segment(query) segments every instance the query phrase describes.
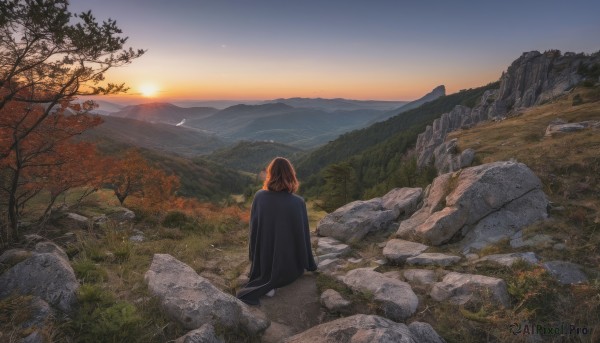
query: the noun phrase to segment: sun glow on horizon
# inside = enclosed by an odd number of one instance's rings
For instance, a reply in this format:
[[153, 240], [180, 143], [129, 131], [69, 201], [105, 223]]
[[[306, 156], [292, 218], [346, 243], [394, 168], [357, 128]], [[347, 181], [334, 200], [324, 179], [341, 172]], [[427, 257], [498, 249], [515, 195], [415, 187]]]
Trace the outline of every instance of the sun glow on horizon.
[[146, 84], [142, 84], [139, 88], [141, 95], [145, 97], [155, 97], [160, 89], [154, 84], [148, 83], [144, 83]]

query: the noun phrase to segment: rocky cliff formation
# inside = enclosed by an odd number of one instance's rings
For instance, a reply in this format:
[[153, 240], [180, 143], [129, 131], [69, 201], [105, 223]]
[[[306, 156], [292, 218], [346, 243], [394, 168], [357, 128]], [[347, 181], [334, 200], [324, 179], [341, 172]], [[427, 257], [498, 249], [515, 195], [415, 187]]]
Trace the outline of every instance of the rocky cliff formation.
[[[535, 51], [527, 52], [513, 62], [500, 78], [500, 84], [498, 89], [485, 92], [479, 104], [472, 109], [464, 106], [457, 106], [451, 111], [444, 114], [418, 136], [416, 147], [418, 167], [434, 164], [440, 173], [454, 171], [463, 167], [460, 156], [455, 156], [454, 150], [441, 147], [448, 133], [461, 128], [466, 128], [483, 121], [501, 119], [521, 109], [540, 104], [562, 94], [581, 82], [586, 78], [585, 71], [595, 64], [600, 63], [600, 52], [592, 55], [569, 53], [561, 54], [557, 49], [542, 53]], [[595, 83], [600, 80], [590, 80]]]

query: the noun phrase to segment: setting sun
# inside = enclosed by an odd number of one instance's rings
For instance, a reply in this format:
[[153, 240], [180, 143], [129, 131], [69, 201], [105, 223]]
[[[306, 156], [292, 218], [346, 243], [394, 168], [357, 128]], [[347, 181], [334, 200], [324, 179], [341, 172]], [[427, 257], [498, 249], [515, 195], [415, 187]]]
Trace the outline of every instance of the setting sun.
[[155, 97], [158, 92], [158, 88], [156, 85], [152, 84], [144, 84], [139, 87], [142, 96], [147, 97]]

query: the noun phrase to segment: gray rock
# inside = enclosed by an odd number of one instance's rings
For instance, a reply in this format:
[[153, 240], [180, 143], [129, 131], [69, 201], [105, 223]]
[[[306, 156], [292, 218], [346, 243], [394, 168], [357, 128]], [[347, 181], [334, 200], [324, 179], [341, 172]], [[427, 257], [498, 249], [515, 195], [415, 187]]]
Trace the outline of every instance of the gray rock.
[[199, 328], [191, 331], [175, 340], [175, 343], [224, 343], [218, 336], [217, 338], [213, 325], [208, 323], [203, 325]]
[[435, 178], [431, 184], [426, 189], [424, 193], [423, 206], [410, 217], [400, 222], [399, 228], [396, 234], [398, 237], [410, 240], [418, 239], [415, 228], [426, 220], [432, 214], [444, 208], [445, 204], [446, 190], [448, 189], [452, 174], [444, 174]]
[[362, 262], [364, 260], [361, 258], [348, 258], [347, 261], [354, 264]]
[[440, 144], [433, 152], [434, 160], [434, 165], [440, 174], [457, 171], [463, 168], [468, 167], [472, 164], [475, 156], [475, 151], [470, 148], [466, 149], [462, 152], [458, 153], [458, 141], [456, 138]]
[[34, 251], [38, 253], [51, 253], [55, 254], [63, 259], [68, 262], [70, 260], [69, 259], [66, 253], [59, 246], [54, 243], [49, 241], [44, 241], [46, 242], [40, 242], [35, 245]]
[[411, 257], [406, 260], [406, 263], [412, 265], [427, 265], [444, 266], [448, 266], [457, 263], [461, 259], [459, 256], [442, 254], [443, 253], [423, 253], [416, 256]]
[[400, 280], [401, 281], [406, 281], [401, 271], [399, 270], [390, 270], [392, 271], [383, 272], [382, 274], [387, 277]]
[[77, 301], [76, 293], [79, 286], [73, 270], [65, 258], [55, 253], [35, 253], [30, 257], [15, 265], [7, 271], [0, 275], [0, 299], [15, 293], [24, 295], [29, 294], [34, 295], [39, 297], [51, 305], [64, 312], [71, 313]]
[[342, 267], [346, 264], [346, 261], [342, 259], [338, 258], [330, 258], [332, 259], [319, 260], [317, 268], [319, 272], [329, 275], [335, 275], [338, 271]]
[[[505, 307], [509, 306], [509, 297], [504, 280], [497, 278], [480, 275], [451, 272], [444, 276], [442, 281], [434, 284], [430, 294], [433, 299], [437, 301], [449, 301], [452, 303], [462, 305], [474, 299], [472, 297], [484, 295], [488, 296], [499, 304]], [[484, 302], [489, 299], [483, 299]]]
[[290, 343], [303, 343], [307, 342], [316, 343], [338, 343], [342, 342], [353, 343], [414, 343], [421, 342], [432, 343], [445, 342], [442, 340], [435, 341], [419, 340], [420, 339], [429, 339], [429, 337], [435, 337], [428, 328], [424, 328], [419, 324], [415, 324], [411, 331], [410, 327], [402, 323], [398, 323], [382, 317], [374, 315], [357, 314], [352, 316], [338, 319], [313, 327], [308, 330], [287, 339], [283, 342]]
[[419, 243], [398, 239], [390, 239], [387, 243], [383, 250], [383, 254], [386, 258], [388, 260], [393, 263], [404, 263], [407, 258], [418, 255], [419, 254], [426, 250], [428, 246]]
[[457, 235], [464, 239], [461, 244], [466, 252], [472, 249], [481, 249], [488, 245], [512, 236], [523, 227], [547, 217], [546, 209], [548, 201], [541, 189], [541, 182], [529, 168], [522, 163], [510, 162], [495, 162], [465, 169], [453, 174], [445, 174], [436, 178], [428, 191], [423, 207], [410, 218], [401, 223], [397, 235], [401, 237], [419, 236], [436, 245], [443, 244]]
[[351, 305], [350, 301], [344, 298], [336, 291], [332, 289], [327, 289], [322, 293], [320, 298], [320, 302], [328, 311], [332, 312], [347, 313]]
[[108, 216], [105, 214], [101, 214], [103, 215], [97, 216], [92, 218], [92, 220], [95, 225], [99, 225], [105, 223], [109, 220]]
[[351, 250], [350, 246], [330, 237], [320, 237], [318, 240], [318, 245], [316, 250], [316, 254], [318, 255], [320, 260], [330, 259], [342, 256], [350, 252]]
[[460, 163], [460, 169], [465, 168], [471, 166], [475, 158], [475, 150], [471, 148], [466, 148], [460, 155], [459, 161]]
[[586, 283], [588, 279], [581, 269], [580, 265], [574, 263], [563, 261], [551, 261], [543, 263], [543, 267], [551, 274], [562, 284], [575, 284]]
[[66, 213], [66, 218], [69, 222], [73, 223], [76, 227], [84, 229], [88, 228], [89, 222], [87, 217], [74, 213]]
[[437, 333], [430, 324], [423, 322], [413, 322], [408, 325], [410, 331], [413, 336], [414, 341], [420, 343], [445, 343], [445, 340], [440, 336]]
[[387, 277], [368, 268], [360, 268], [349, 271], [341, 280], [354, 291], [362, 292], [367, 291], [372, 293], [375, 301], [378, 305], [385, 317], [397, 321], [403, 321], [415, 313], [417, 307], [419, 302], [417, 297], [408, 283], [392, 278]]
[[410, 216], [416, 211], [422, 199], [423, 192], [422, 188], [394, 188], [381, 198], [383, 209], [392, 210], [396, 219], [402, 216]]
[[319, 235], [332, 237], [341, 241], [353, 243], [359, 241], [370, 232], [377, 231], [383, 231], [389, 229], [396, 218], [393, 210], [388, 210], [383, 207], [381, 198], [377, 198], [366, 201], [355, 201], [348, 204], [325, 216], [317, 225], [317, 232]]
[[516, 253], [498, 254], [488, 255], [474, 261], [475, 264], [485, 262], [489, 262], [509, 267], [518, 261], [523, 261], [533, 265], [537, 264], [539, 261], [536, 256], [534, 252], [526, 252], [522, 253]]
[[[462, 244], [464, 252], [473, 249], [481, 249], [487, 246], [508, 238], [515, 237], [521, 229], [535, 222], [543, 219], [547, 217], [545, 202], [546, 197], [542, 190], [535, 190], [519, 198], [514, 200], [502, 208], [502, 210], [495, 212], [482, 219], [471, 231], [466, 234]], [[517, 242], [511, 241], [511, 246]]]
[[404, 278], [412, 285], [430, 285], [437, 282], [437, 276], [435, 271], [427, 269], [407, 269], [403, 271]]
[[545, 132], [545, 136], [552, 136], [561, 133], [567, 133], [579, 131], [583, 130], [587, 128], [595, 128], [600, 127], [600, 121], [583, 121], [585, 122], [571, 123], [557, 123], [555, 124], [551, 123], [547, 128]]
[[122, 221], [130, 221], [134, 220], [136, 216], [134, 212], [126, 208], [122, 207], [118, 207], [114, 209], [113, 210], [108, 216], [110, 219], [121, 222]]
[[557, 243], [553, 245], [553, 249], [559, 251], [565, 250], [566, 248], [566, 244], [564, 243]]
[[254, 312], [245, 304], [231, 295], [224, 293], [215, 287], [207, 280], [199, 275], [190, 267], [167, 254], [155, 254], [151, 265], [144, 278], [151, 293], [158, 298], [167, 315], [188, 329], [196, 329], [207, 323], [231, 330], [241, 329], [251, 335], [257, 335], [263, 332], [269, 325], [269, 321], [258, 312]]
[[142, 235], [134, 235], [130, 237], [129, 236], [129, 241], [138, 243], [143, 242], [145, 241], [145, 237]]

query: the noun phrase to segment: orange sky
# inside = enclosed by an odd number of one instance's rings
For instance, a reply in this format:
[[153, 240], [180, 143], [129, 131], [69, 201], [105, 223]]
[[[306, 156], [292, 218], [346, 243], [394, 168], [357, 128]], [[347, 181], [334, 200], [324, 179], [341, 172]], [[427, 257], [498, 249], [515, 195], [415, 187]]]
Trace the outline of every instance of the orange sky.
[[555, 49], [591, 53], [600, 50], [600, 22], [597, 17], [600, 5], [597, 0], [575, 0], [568, 2], [549, 2], [544, 0], [491, 2], [478, 0], [465, 0], [460, 3], [438, 0], [423, 2], [384, 0], [373, 2], [359, 0], [299, 1], [258, 0], [254, 1], [152, 0], [106, 0], [100, 1], [70, 0], [70, 8], [73, 12], [90, 11], [101, 21], [112, 17], [128, 38], [127, 47], [148, 49], [147, 53], [129, 66], [109, 71], [106, 79], [112, 82], [124, 82], [131, 87], [130, 93], [121, 99], [133, 99], [140, 96], [142, 88], [156, 88], [157, 92], [151, 100], [156, 101], [173, 99], [204, 100], [264, 100], [284, 97], [310, 97], [388, 100], [412, 100], [420, 97], [438, 85], [444, 84], [448, 93], [479, 86], [498, 80], [502, 72], [525, 51]]

